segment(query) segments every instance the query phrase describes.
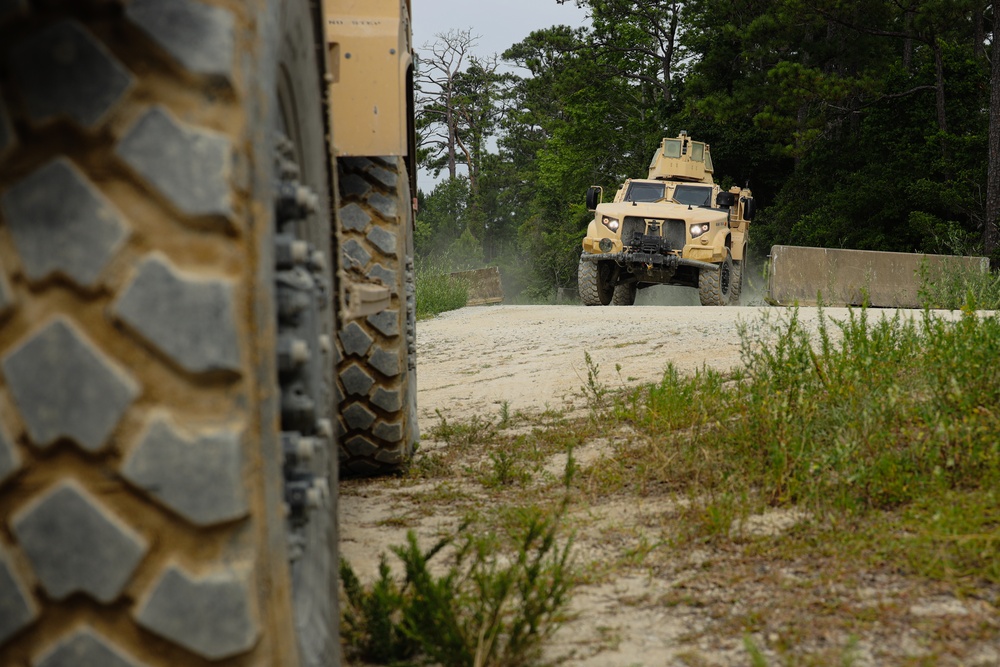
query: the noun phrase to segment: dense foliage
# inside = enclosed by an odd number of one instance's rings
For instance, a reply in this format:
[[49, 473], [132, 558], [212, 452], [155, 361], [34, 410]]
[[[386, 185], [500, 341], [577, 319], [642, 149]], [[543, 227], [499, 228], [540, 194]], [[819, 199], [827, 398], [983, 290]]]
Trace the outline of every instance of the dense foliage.
[[[775, 243], [938, 253], [985, 253], [989, 200], [992, 2], [975, 0], [575, 0], [589, 9], [589, 25], [576, 31], [561, 25], [535, 32], [500, 55], [516, 75], [474, 57], [449, 79], [447, 99], [432, 84], [423, 88], [423, 135], [451, 136], [457, 171], [422, 196], [417, 252], [465, 264], [483, 262], [525, 268], [528, 278], [516, 286], [532, 298], [549, 298], [555, 288], [572, 286], [588, 214], [582, 202], [587, 185], [598, 184], [612, 190], [624, 177], [643, 176], [658, 140], [682, 129], [712, 145], [718, 182], [751, 186], [761, 207], [750, 241], [760, 251]], [[457, 35], [443, 34], [421, 66], [427, 69]], [[441, 171], [449, 151], [426, 151], [425, 166]], [[452, 118], [444, 133], [436, 118]]]

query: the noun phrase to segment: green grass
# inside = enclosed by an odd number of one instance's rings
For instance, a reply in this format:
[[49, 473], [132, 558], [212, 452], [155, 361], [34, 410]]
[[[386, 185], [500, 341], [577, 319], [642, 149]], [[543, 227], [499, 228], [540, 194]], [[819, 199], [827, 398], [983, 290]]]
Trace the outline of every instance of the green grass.
[[975, 308], [987, 310], [1000, 310], [1000, 272], [984, 272], [972, 269], [946, 272], [933, 270], [924, 262], [919, 271], [920, 284], [917, 295], [923, 308], [958, 310], [965, 308]]
[[[725, 538], [743, 516], [771, 507], [799, 507], [816, 516], [865, 516], [875, 512], [892, 512], [905, 520], [918, 506], [945, 522], [933, 534], [921, 531], [925, 565], [920, 571], [957, 572], [999, 583], [995, 562], [1000, 531], [998, 498], [993, 492], [1000, 484], [1000, 320], [967, 311], [955, 322], [927, 313], [913, 322], [898, 315], [872, 322], [867, 311], [859, 310], [840, 323], [824, 317], [816, 340], [803, 328], [795, 311], [776, 321], [762, 320], [742, 328], [744, 370], [727, 376], [708, 369], [685, 377], [669, 366], [660, 383], [610, 394], [598, 384], [599, 369], [593, 367], [586, 393], [614, 406], [599, 413], [607, 429], [626, 424], [635, 430], [630, 445], [621, 449], [611, 464], [584, 472], [581, 482], [600, 494], [640, 490], [655, 484], [691, 498], [684, 521], [688, 538]], [[951, 512], [958, 498], [977, 508], [975, 517], [994, 517], [977, 524], [967, 512]]]
[[424, 319], [450, 310], [454, 310], [464, 307], [468, 300], [469, 287], [466, 282], [444, 273], [424, 272], [418, 272], [416, 279], [416, 315], [418, 319]]

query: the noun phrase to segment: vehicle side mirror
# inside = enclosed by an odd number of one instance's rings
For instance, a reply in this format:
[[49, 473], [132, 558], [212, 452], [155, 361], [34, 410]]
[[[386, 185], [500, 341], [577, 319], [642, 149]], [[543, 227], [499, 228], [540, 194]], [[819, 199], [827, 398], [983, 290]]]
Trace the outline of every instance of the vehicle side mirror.
[[734, 194], [729, 192], [721, 191], [717, 194], [716, 203], [718, 208], [731, 208], [736, 202], [736, 198]]
[[586, 201], [587, 210], [594, 211], [601, 202], [602, 204], [603, 194], [603, 189], [599, 186], [592, 186], [587, 190]]
[[748, 221], [752, 221], [755, 215], [756, 210], [756, 206], [754, 198], [748, 198], [744, 200], [744, 213], [743, 217]]

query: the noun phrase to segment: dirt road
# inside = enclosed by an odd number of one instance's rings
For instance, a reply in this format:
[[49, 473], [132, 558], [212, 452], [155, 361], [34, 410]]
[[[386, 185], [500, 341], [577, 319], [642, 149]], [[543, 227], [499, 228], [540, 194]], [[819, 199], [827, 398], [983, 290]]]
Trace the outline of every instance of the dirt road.
[[[811, 658], [793, 664], [908, 665], [912, 664], [1000, 666], [996, 608], [981, 601], [957, 598], [939, 587], [886, 572], [865, 573], [852, 579], [827, 572], [823, 563], [747, 559], [741, 554], [708, 548], [678, 551], [648, 546], [665, 543], [664, 517], [676, 516], [678, 499], [670, 497], [617, 497], [574, 511], [580, 527], [575, 548], [584, 563], [618, 562], [649, 547], [650, 555], [637, 567], [620, 567], [615, 575], [576, 589], [572, 604], [573, 618], [558, 631], [546, 655], [569, 667], [625, 667], [675, 665], [737, 666], [751, 664], [743, 639], [750, 636], [773, 664], [786, 664], [782, 646], [805, 647]], [[499, 419], [505, 403], [508, 414], [571, 410], [580, 405], [588, 374], [585, 351], [600, 370], [600, 381], [610, 387], [657, 381], [670, 361], [685, 373], [707, 364], [722, 371], [740, 364], [739, 323], [782, 314], [766, 307], [704, 308], [699, 306], [604, 308], [573, 306], [496, 306], [461, 309], [418, 323], [419, 402], [424, 456], [443, 446], [427, 436], [441, 420]], [[341, 487], [341, 553], [365, 579], [375, 576], [377, 554], [403, 542], [410, 528], [426, 543], [457, 526], [464, 512], [516, 501], [484, 489], [467, 471], [481, 469], [487, 453], [475, 448], [451, 465], [454, 473], [438, 479], [350, 480]], [[801, 520], [793, 510], [751, 517], [747, 530], [780, 535]], [[930, 634], [966, 633], [969, 627], [983, 628], [982, 641], [955, 640], [943, 650], [928, 640]], [[599, 465], [611, 444], [602, 440], [577, 449], [580, 465]], [[815, 628], [807, 635], [788, 636], [782, 626], [801, 621], [802, 610], [817, 614]], [[849, 631], [854, 613], [870, 618], [859, 638]], [[803, 308], [798, 315], [805, 326], [816, 327], [817, 310]], [[827, 309], [830, 318], [847, 318], [846, 309]], [[558, 474], [559, 460], [546, 465]]]
[[578, 306], [496, 306], [452, 311], [418, 324], [419, 394], [420, 415], [425, 424], [436, 419], [436, 410], [448, 417], [496, 414], [505, 400], [511, 411], [557, 409], [572, 403], [588, 380], [585, 351], [599, 367], [601, 381], [612, 386], [659, 380], [668, 361], [676, 364], [680, 370], [692, 372], [706, 363], [721, 370], [740, 364], [737, 322], [759, 316], [761, 308], [644, 307], [622, 308], [589, 308]]

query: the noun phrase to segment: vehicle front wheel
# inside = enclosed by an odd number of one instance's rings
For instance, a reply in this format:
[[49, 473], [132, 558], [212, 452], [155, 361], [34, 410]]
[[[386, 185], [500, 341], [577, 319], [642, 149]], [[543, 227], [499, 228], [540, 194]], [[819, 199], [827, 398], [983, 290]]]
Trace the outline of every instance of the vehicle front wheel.
[[731, 257], [727, 254], [726, 259], [713, 270], [703, 268], [699, 273], [699, 293], [701, 304], [707, 306], [724, 306], [729, 304], [732, 297], [733, 276], [733, 265]]
[[615, 288], [613, 283], [614, 265], [612, 261], [589, 261], [582, 256], [578, 268], [578, 288], [581, 301], [584, 305], [590, 306], [610, 304], [614, 295]]

